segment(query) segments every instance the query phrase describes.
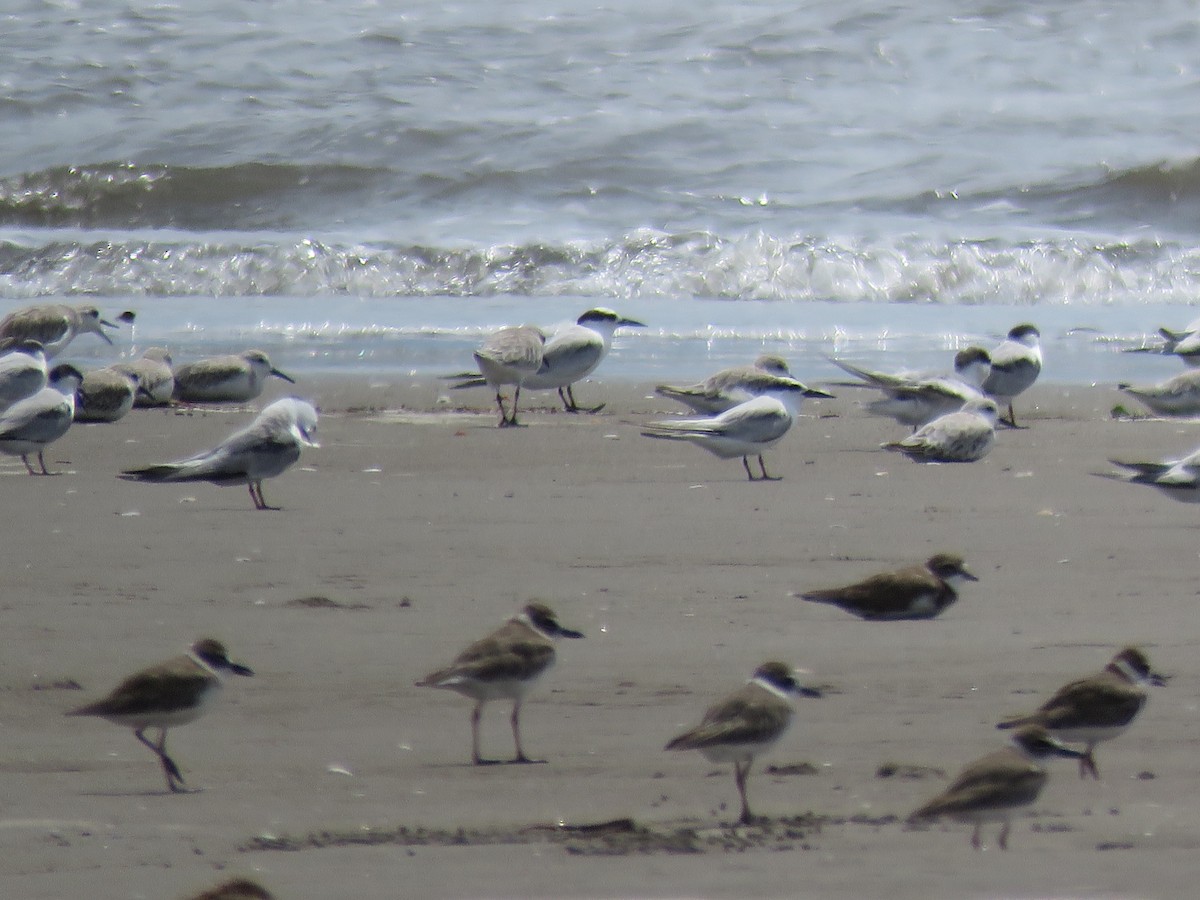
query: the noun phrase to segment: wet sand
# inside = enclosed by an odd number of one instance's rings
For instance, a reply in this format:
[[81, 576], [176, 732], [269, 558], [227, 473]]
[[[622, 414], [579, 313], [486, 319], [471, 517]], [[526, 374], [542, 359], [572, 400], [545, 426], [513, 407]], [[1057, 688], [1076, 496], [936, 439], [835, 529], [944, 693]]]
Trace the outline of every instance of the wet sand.
[[[29, 478], [17, 458], [0, 459], [7, 528], [3, 544], [5, 625], [0, 766], [0, 884], [6, 897], [184, 898], [235, 874], [253, 875], [280, 898], [507, 897], [891, 897], [1189, 896], [1200, 829], [1197, 781], [1197, 510], [1150, 491], [1093, 477], [1109, 456], [1162, 457], [1200, 444], [1195, 423], [1111, 420], [1115, 390], [1045, 386], [1017, 404], [1028, 429], [1003, 432], [985, 461], [963, 466], [922, 466], [876, 448], [905, 430], [860, 411], [853, 389], [815, 405], [767, 461], [782, 482], [747, 484], [740, 462], [639, 436], [637, 424], [677, 408], [638, 385], [609, 381], [580, 387], [580, 403], [609, 401], [597, 416], [565, 416], [541, 393], [523, 429], [496, 430], [486, 390], [441, 402], [436, 382], [302, 384], [322, 408], [322, 446], [264, 489], [281, 512], [255, 512], [244, 488], [123, 483], [116, 471], [200, 450], [251, 418], [246, 411], [136, 411], [118, 424], [77, 427], [46, 454], [59, 478]], [[965, 763], [1003, 743], [996, 720], [1033, 707], [1064, 681], [1097, 670], [1125, 643], [1142, 644], [1159, 670], [1174, 673], [1129, 732], [1097, 750], [1101, 782], [1081, 781], [1072, 762], [1059, 762], [1033, 814], [1015, 822], [1009, 852], [970, 850], [968, 825], [904, 826], [903, 817]], [[412, 684], [535, 597], [588, 637], [559, 645], [559, 662], [524, 705], [525, 748], [546, 765], [470, 767], [469, 700]], [[119, 726], [61, 715], [205, 634], [220, 637], [257, 677], [234, 680], [205, 719], [171, 733], [170, 749], [197, 793], [169, 795], [154, 757]], [[798, 702], [795, 726], [750, 778], [750, 799], [766, 826], [733, 830], [738, 805], [730, 767], [661, 751], [665, 741], [771, 657], [804, 667], [826, 696]], [[871, 623], [789, 598], [789, 591], [842, 583], [944, 550], [960, 551], [980, 580], [936, 621]], [[486, 709], [484, 751], [511, 753], [507, 703]], [[879, 775], [895, 765], [916, 767], [913, 777]]]

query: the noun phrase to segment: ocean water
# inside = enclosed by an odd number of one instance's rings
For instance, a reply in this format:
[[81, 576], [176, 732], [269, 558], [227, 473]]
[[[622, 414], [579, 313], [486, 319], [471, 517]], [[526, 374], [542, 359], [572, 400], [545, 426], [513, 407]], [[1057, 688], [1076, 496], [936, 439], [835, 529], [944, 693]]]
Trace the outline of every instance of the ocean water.
[[[1200, 27], [1193, 3], [1165, 0], [1147, 7], [1093, 2], [684, 2], [616, 0], [588, 7], [545, 0], [414, 2], [8, 0], [0, 19], [0, 312], [36, 301], [96, 302], [107, 312], [138, 311], [137, 329], [120, 351], [167, 343], [178, 359], [258, 345], [289, 370], [446, 372], [463, 368], [478, 337], [503, 323], [564, 323], [592, 305], [610, 306], [651, 326], [622, 335], [602, 374], [692, 376], [765, 349], [786, 354], [801, 373], [836, 372], [823, 359], [832, 353], [899, 368], [946, 366], [950, 351], [1030, 320], [1043, 330], [1048, 379], [1102, 381], [1166, 377], [1179, 369], [1169, 359], [1119, 352], [1193, 320], [1200, 291], [1200, 74], [1195, 63]], [[71, 352], [85, 362], [114, 353], [86, 337]]]

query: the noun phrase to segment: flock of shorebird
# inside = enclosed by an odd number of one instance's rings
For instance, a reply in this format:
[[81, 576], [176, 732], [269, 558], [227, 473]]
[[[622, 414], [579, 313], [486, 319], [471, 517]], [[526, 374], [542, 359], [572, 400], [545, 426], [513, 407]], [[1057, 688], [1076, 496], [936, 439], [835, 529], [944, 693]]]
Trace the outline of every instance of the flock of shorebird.
[[[112, 343], [104, 328], [116, 328], [95, 307], [49, 304], [22, 309], [0, 320], [0, 451], [21, 457], [30, 475], [48, 475], [43, 450], [77, 421], [116, 421], [137, 404], [247, 402], [259, 397], [269, 376], [293, 382], [258, 350], [175, 366], [166, 350], [152, 349], [139, 360], [84, 374], [71, 364], [49, 364], [77, 336], [90, 333]], [[1146, 701], [1145, 685], [1164, 683], [1140, 649], [1130, 647], [1118, 653], [1101, 673], [1064, 686], [1034, 713], [998, 724], [1015, 730], [1010, 746], [970, 764], [947, 789], [911, 814], [914, 822], [943, 816], [975, 823], [971, 844], [979, 848], [983, 822], [1001, 821], [999, 845], [1006, 848], [1011, 814], [1036, 799], [1047, 777], [1039, 761], [1055, 755], [1079, 758], [1081, 775], [1098, 777], [1093, 748], [1127, 729]], [[1022, 323], [992, 350], [971, 346], [956, 355], [952, 374], [879, 373], [843, 360], [834, 360], [859, 386], [880, 392], [865, 408], [910, 428], [911, 435], [881, 445], [921, 461], [972, 462], [989, 453], [999, 421], [1017, 427], [1013, 401], [1036, 381], [1043, 363], [1037, 327]], [[657, 394], [686, 405], [694, 415], [646, 423], [641, 432], [649, 437], [693, 443], [724, 459], [740, 458], [749, 480], [772, 480], [762, 455], [791, 429], [803, 398], [832, 396], [797, 380], [778, 356], [762, 356], [752, 364], [722, 371], [695, 385], [658, 385]], [[500, 427], [517, 427], [520, 390], [556, 390], [566, 412], [594, 412], [604, 406], [580, 407], [573, 391], [606, 357], [617, 329], [643, 324], [598, 307], [552, 336], [533, 326], [506, 327], [489, 336], [474, 354], [477, 370], [452, 377], [456, 389], [488, 385], [494, 392]], [[475, 701], [471, 716], [473, 764], [489, 764], [480, 747], [480, 720], [489, 700], [510, 700], [515, 763], [533, 762], [523, 749], [519, 723], [523, 697], [555, 661], [555, 639], [584, 637], [561, 624], [548, 605], [532, 602], [495, 632], [469, 645], [453, 662], [421, 679], [417, 685], [453, 690]], [[252, 670], [231, 660], [222, 643], [206, 637], [181, 656], [132, 675], [107, 696], [70, 713], [102, 718], [129, 728], [159, 759], [169, 791], [186, 791], [185, 779], [166, 749], [167, 731], [199, 717], [227, 674], [249, 676]], [[710, 760], [732, 762], [743, 824], [753, 821], [745, 787], [754, 760], [778, 741], [790, 724], [794, 696], [820, 696], [783, 662], [761, 664], [746, 685], [709, 708], [698, 725], [668, 741], [665, 750], [697, 750]], [[195, 481], [247, 485], [256, 509], [268, 509], [261, 483], [290, 467], [305, 446], [316, 446], [317, 411], [303, 399], [287, 398], [271, 403], [250, 423], [217, 446], [187, 458], [124, 471], [121, 478], [152, 482]], [[848, 586], [796, 593], [802, 600], [830, 604], [867, 620], [934, 618], [955, 601], [960, 584], [976, 580], [960, 557], [942, 552], [919, 566], [878, 574]], [[1180, 461], [1120, 463], [1135, 473], [1126, 480], [1200, 498], [1200, 451]], [[1157, 412], [1200, 412], [1200, 378], [1176, 378], [1155, 389], [1121, 386]], [[1200, 364], [1200, 329], [1184, 334], [1164, 332], [1168, 352]], [[1194, 407], [1179, 398], [1195, 392]]]

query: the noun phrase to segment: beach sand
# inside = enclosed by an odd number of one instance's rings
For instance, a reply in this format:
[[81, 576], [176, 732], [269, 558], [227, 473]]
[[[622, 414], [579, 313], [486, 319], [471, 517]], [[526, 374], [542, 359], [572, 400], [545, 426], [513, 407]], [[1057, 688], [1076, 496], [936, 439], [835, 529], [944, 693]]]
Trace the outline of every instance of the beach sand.
[[[606, 381], [580, 386], [580, 402], [609, 401], [599, 415], [566, 416], [537, 394], [523, 429], [496, 429], [487, 391], [444, 398], [437, 382], [379, 379], [371, 384], [334, 380], [300, 386], [322, 406], [321, 445], [264, 490], [281, 512], [255, 512], [244, 488], [124, 483], [118, 470], [201, 450], [251, 418], [249, 411], [135, 411], [119, 424], [76, 427], [46, 455], [61, 477], [29, 478], [17, 458], [0, 459], [6, 520], [0, 797], [0, 889], [20, 898], [184, 898], [235, 874], [253, 876], [280, 898], [511, 897], [1167, 897], [1191, 895], [1200, 821], [1196, 782], [1199, 511], [1144, 489], [1094, 477], [1110, 456], [1165, 457], [1200, 444], [1195, 423], [1110, 419], [1118, 394], [1107, 388], [1040, 386], [1016, 404], [1026, 430], [1002, 430], [988, 458], [972, 465], [923, 466], [877, 448], [905, 430], [861, 411], [854, 389], [814, 405], [767, 461], [782, 482], [748, 484], [738, 460], [722, 461], [695, 447], [641, 438], [637, 424], [678, 409], [640, 385]], [[970, 850], [968, 825], [905, 826], [903, 817], [966, 763], [1004, 743], [995, 721], [1034, 707], [1061, 683], [1099, 669], [1127, 643], [1143, 645], [1157, 668], [1172, 674], [1129, 732], [1097, 750], [1102, 781], [1081, 781], [1072, 761], [1051, 762], [1051, 781], [1030, 815], [1016, 820], [1008, 852]], [[470, 767], [469, 700], [413, 684], [536, 597], [587, 638], [560, 643], [558, 662], [524, 704], [524, 744], [545, 765]], [[170, 749], [197, 793], [168, 795], [156, 760], [122, 727], [63, 715], [139, 668], [176, 654], [203, 635], [219, 637], [257, 676], [231, 682], [205, 719], [171, 732]], [[738, 804], [730, 768], [662, 745], [772, 657], [801, 666], [825, 697], [798, 700], [795, 726], [750, 777], [750, 801], [767, 825], [734, 830]], [[790, 598], [790, 591], [847, 582], [945, 550], [961, 552], [980, 579], [938, 620], [874, 624]], [[507, 703], [485, 710], [484, 753], [511, 753]]]

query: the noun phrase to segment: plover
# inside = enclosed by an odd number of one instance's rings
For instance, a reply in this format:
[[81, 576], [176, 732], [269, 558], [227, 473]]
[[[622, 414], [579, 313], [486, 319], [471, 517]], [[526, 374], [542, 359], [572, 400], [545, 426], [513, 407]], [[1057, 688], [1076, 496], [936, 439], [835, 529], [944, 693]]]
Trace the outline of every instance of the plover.
[[696, 413], [714, 415], [719, 414], [758, 395], [753, 391], [764, 384], [760, 376], [765, 373], [773, 376], [792, 377], [787, 363], [780, 355], [764, 354], [756, 358], [751, 365], [726, 368], [695, 384], [686, 386], [658, 385], [655, 390], [660, 395], [684, 403]]
[[43, 347], [39, 341], [24, 339], [2, 339], [0, 343], [0, 410], [32, 395], [47, 386], [48, 368]]
[[779, 480], [766, 472], [763, 453], [781, 440], [791, 427], [803, 397], [832, 397], [828, 393], [808, 387], [794, 379], [761, 373], [749, 380], [758, 395], [713, 417], [657, 421], [644, 426], [643, 435], [654, 438], [690, 442], [702, 447], [722, 459], [740, 458], [750, 481], [756, 480], [748, 460], [751, 455], [757, 455], [762, 480]]
[[955, 355], [953, 375], [912, 377], [872, 371], [832, 358], [831, 362], [860, 379], [865, 386], [880, 390], [885, 396], [868, 404], [866, 408], [872, 413], [892, 418], [899, 423], [915, 429], [947, 413], [958, 411], [967, 401], [984, 398], [981, 387], [991, 371], [990, 355], [981, 347], [968, 347]]
[[260, 350], [252, 349], [239, 354], [208, 358], [179, 366], [174, 373], [174, 398], [186, 402], [218, 402], [245, 403], [260, 396], [268, 378], [274, 376], [294, 385], [294, 379], [273, 366], [267, 354]]
[[900, 441], [885, 442], [881, 446], [885, 449], [901, 452], [915, 460], [923, 462], [970, 462], [980, 460], [989, 453], [994, 443], [998, 407], [993, 400], [985, 398], [966, 402], [959, 411], [940, 416]]
[[1096, 780], [1099, 776], [1094, 757], [1094, 749], [1097, 744], [1114, 738], [1127, 730], [1147, 700], [1146, 685], [1163, 685], [1167, 679], [1152, 670], [1146, 654], [1136, 647], [1127, 647], [1114, 656], [1104, 669], [1097, 674], [1066, 684], [1032, 714], [1003, 721], [996, 726], [1003, 729], [1033, 725], [1040, 726], [1066, 743], [1084, 743], [1087, 749], [1080, 756], [1080, 776], [1092, 775]]
[[1118, 388], [1134, 397], [1157, 415], [1186, 417], [1200, 415], [1200, 369], [1194, 368], [1185, 371], [1160, 383], [1152, 385], [1137, 385], [1126, 383], [1119, 384]]
[[[186, 654], [140, 671], [121, 682], [107, 697], [69, 712], [69, 716], [93, 716], [133, 729], [136, 739], [155, 753], [161, 763], [170, 792], [186, 791], [184, 776], [166, 750], [167, 729], [194, 721], [204, 712], [221, 687], [223, 674], [227, 672], [243, 676], [253, 675], [252, 670], [229, 659], [225, 646], [215, 639], [205, 638], [195, 643]], [[152, 728], [159, 729], [159, 740], [155, 742], [146, 737], [145, 731]]]
[[[506, 326], [489, 335], [473, 355], [479, 370], [479, 374], [471, 373], [449, 377], [463, 380], [451, 387], [459, 389], [477, 386], [482, 382], [496, 391], [495, 398], [500, 416], [499, 427], [518, 426], [517, 415], [520, 391], [523, 383], [542, 367], [546, 337], [542, 330], [533, 326]], [[514, 385], [511, 414], [506, 409], [500, 388], [505, 385]]]
[[1200, 502], [1200, 448], [1179, 459], [1160, 461], [1124, 461], [1116, 459], [1109, 459], [1112, 464], [1131, 470], [1132, 474], [1104, 472], [1094, 473], [1098, 476], [1131, 484], [1147, 485], [1153, 487], [1166, 496], [1178, 502], [1189, 503]]
[[205, 481], [224, 486], [246, 484], [256, 509], [279, 509], [268, 505], [263, 494], [262, 481], [279, 475], [299, 459], [302, 447], [320, 447], [315, 438], [318, 421], [317, 411], [310, 403], [293, 398], [283, 398], [267, 406], [250, 425], [236, 432], [214, 448], [181, 460], [123, 471], [120, 477], [126, 480], [150, 482], [176, 482]]
[[140, 379], [136, 374], [114, 367], [107, 367], [86, 372], [76, 394], [75, 421], [91, 423], [114, 423], [124, 417], [133, 407], [140, 390]]
[[791, 701], [792, 696], [820, 697], [820, 692], [799, 684], [791, 667], [781, 662], [771, 661], [759, 666], [748, 683], [712, 706], [705, 712], [701, 723], [670, 740], [663, 749], [670, 751], [697, 750], [710, 762], [733, 762], [735, 781], [741, 804], [740, 824], [750, 824], [753, 820], [747, 799], [746, 782], [754, 760], [767, 751], [781, 738], [791, 724], [794, 713]]
[[[50, 373], [47, 386], [33, 395], [17, 402], [0, 412], [0, 452], [20, 456], [30, 475], [50, 475], [44, 460], [44, 449], [67, 433], [74, 419], [76, 391], [84, 376], [70, 364], [59, 364]], [[26, 457], [36, 451], [41, 471], [36, 472]]]
[[1008, 403], [1008, 423], [1016, 428], [1013, 399], [1033, 385], [1040, 374], [1044, 362], [1040, 344], [1040, 332], [1033, 324], [1023, 323], [1014, 327], [1009, 331], [1006, 339], [990, 352], [991, 371], [983, 385], [983, 392], [996, 399], [999, 404]]
[[471, 716], [472, 740], [472, 762], [476, 765], [492, 764], [498, 761], [482, 758], [480, 746], [480, 725], [483, 708], [489, 700], [512, 700], [511, 722], [516, 754], [512, 763], [536, 762], [525, 755], [520, 737], [520, 709], [526, 694], [555, 661], [554, 638], [579, 639], [583, 633], [563, 627], [552, 610], [545, 603], [528, 603], [523, 610], [490, 635], [469, 645], [452, 663], [425, 676], [416, 685], [452, 690], [476, 701]]
[[115, 324], [103, 319], [97, 307], [91, 305], [37, 304], [16, 310], [0, 320], [0, 338], [29, 339], [42, 343], [47, 359], [55, 357], [78, 335], [88, 333], [96, 334], [111, 346], [112, 340], [103, 328], [117, 328]]
[[928, 559], [926, 563], [875, 575], [848, 586], [793, 593], [795, 597], [808, 601], [834, 605], [865, 620], [929, 619], [937, 616], [958, 599], [957, 589], [965, 582], [979, 580], [965, 568], [964, 560], [956, 554], [940, 553]]
[[111, 368], [137, 375], [141, 389], [134, 398], [134, 407], [148, 407], [168, 405], [174, 394], [174, 378], [172, 358], [165, 348], [155, 347], [147, 349], [141, 358], [124, 363], [116, 364]]
[[949, 787], [910, 815], [909, 822], [917, 822], [945, 817], [975, 824], [970, 843], [977, 851], [982, 849], [982, 825], [991, 822], [1003, 823], [998, 838], [998, 847], [1007, 851], [1012, 815], [1019, 809], [1035, 802], [1047, 780], [1047, 772], [1038, 762], [1054, 756], [1078, 758], [1080, 753], [1065, 746], [1038, 726], [1025, 726], [1014, 732], [1009, 746], [985, 756], [965, 767]]

